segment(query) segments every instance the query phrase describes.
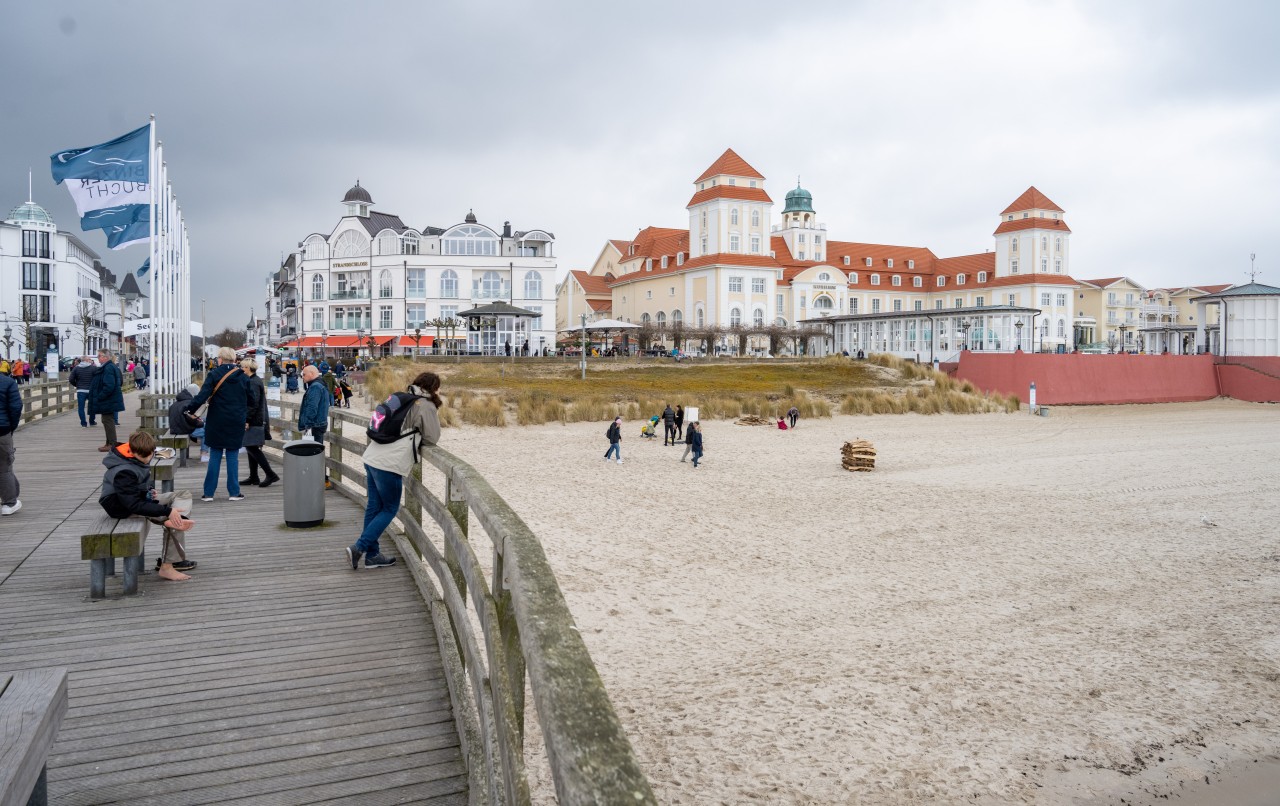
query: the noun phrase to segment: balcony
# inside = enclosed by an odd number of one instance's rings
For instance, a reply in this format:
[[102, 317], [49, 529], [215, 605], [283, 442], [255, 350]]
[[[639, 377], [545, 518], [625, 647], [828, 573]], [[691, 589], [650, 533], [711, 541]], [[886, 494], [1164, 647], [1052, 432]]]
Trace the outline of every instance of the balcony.
[[333, 320], [329, 328], [330, 331], [354, 331], [362, 328], [367, 331], [371, 330], [371, 320], [362, 320], [346, 318], [348, 319], [337, 319]]
[[370, 294], [368, 289], [362, 290], [335, 291], [330, 294], [330, 300], [366, 300], [370, 299]]
[[1148, 317], [1160, 317], [1167, 316], [1176, 321], [1178, 310], [1176, 306], [1151, 303], [1144, 303], [1140, 308], [1140, 315], [1145, 318]]
[[496, 289], [483, 289], [478, 285], [473, 285], [472, 294], [472, 299], [482, 299], [486, 300], [495, 299], [511, 299], [510, 295], [511, 291], [510, 286], [504, 285]]

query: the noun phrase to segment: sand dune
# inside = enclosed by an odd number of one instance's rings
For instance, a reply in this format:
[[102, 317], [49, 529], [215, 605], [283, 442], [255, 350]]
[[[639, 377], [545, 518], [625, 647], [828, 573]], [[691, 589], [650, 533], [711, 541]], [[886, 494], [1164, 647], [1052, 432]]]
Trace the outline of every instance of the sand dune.
[[[1274, 407], [1219, 400], [1202, 404], [1053, 409], [1052, 415], [886, 416], [803, 421], [794, 432], [705, 422], [707, 458], [697, 471], [678, 461], [682, 450], [637, 439], [638, 423], [626, 424], [622, 466], [603, 462], [605, 424], [446, 430], [445, 445], [481, 470], [541, 537], [619, 713], [663, 803], [977, 803], [1145, 802], [1232, 774], [1243, 764], [1280, 755], [1280, 524], [1280, 412]], [[840, 445], [854, 436], [871, 440], [880, 454], [874, 473], [850, 473], [840, 468]], [[535, 769], [541, 740], [530, 738], [529, 751]], [[544, 775], [536, 784], [543, 799], [552, 791]]]

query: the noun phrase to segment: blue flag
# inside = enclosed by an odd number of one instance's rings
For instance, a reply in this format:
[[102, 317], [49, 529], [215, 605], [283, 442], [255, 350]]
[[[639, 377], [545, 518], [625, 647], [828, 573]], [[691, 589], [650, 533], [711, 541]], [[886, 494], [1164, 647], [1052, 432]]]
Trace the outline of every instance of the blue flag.
[[149, 182], [150, 123], [140, 128], [108, 142], [88, 147], [65, 150], [51, 155], [51, 169], [56, 185], [67, 179], [83, 179], [105, 181], [126, 181], [144, 183]]
[[81, 217], [81, 227], [83, 231], [98, 229], [108, 230], [116, 226], [127, 226], [136, 222], [149, 215], [149, 205], [142, 204], [116, 206], [90, 211]]
[[133, 246], [134, 243], [146, 243], [151, 237], [151, 219], [143, 219], [132, 224], [117, 224], [106, 229], [106, 246], [115, 249], [120, 249]]
[[149, 272], [150, 266], [150, 262], [149, 257], [140, 268], [136, 271], [136, 275], [140, 278], [145, 276]]

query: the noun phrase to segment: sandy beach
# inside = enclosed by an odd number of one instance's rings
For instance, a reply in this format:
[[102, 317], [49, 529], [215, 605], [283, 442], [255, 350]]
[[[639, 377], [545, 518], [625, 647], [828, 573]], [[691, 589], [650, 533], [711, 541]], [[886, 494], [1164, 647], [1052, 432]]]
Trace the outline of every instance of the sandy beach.
[[[639, 422], [625, 424], [622, 465], [603, 462], [605, 423], [445, 430], [443, 443], [482, 471], [541, 537], [598, 668], [662, 803], [1083, 803], [1214, 802], [1215, 786], [1275, 780], [1280, 743], [1280, 409], [1225, 400], [1198, 404], [1053, 409], [1049, 417], [1021, 415], [841, 417], [804, 421], [792, 432], [706, 421], [706, 457], [698, 470], [679, 461], [683, 449], [638, 439]], [[874, 473], [850, 473], [840, 468], [840, 445], [855, 436], [871, 440], [880, 453]], [[541, 802], [553, 800], [534, 733], [526, 745]]]

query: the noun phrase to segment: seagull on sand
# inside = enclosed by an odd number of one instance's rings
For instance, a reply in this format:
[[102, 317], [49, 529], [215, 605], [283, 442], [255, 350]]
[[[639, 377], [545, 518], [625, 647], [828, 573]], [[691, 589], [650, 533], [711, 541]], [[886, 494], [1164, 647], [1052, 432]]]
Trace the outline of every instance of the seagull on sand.
[[1202, 514], [1201, 518], [1201, 522], [1202, 526], [1209, 527], [1214, 527], [1219, 526], [1211, 518], [1208, 514]]

